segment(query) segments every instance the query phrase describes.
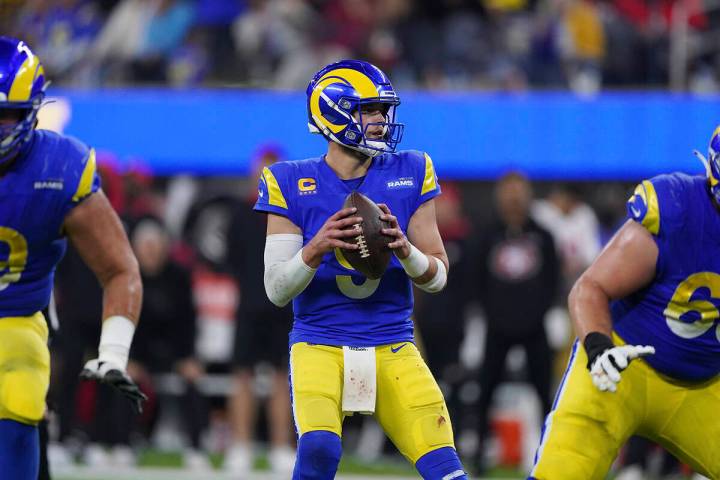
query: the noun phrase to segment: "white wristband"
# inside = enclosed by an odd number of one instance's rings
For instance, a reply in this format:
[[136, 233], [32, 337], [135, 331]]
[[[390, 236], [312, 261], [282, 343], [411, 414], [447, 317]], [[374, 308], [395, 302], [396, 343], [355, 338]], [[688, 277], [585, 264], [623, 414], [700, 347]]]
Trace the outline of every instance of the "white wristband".
[[413, 245], [409, 241], [410, 254], [408, 257], [401, 259], [398, 257], [399, 261], [410, 278], [416, 278], [424, 274], [429, 268], [429, 258]]
[[135, 330], [135, 326], [133, 322], [124, 316], [116, 315], [109, 317], [103, 321], [99, 347], [98, 350], [99, 354], [98, 359], [101, 362], [109, 362], [125, 370], [127, 366], [129, 352]]
[[447, 282], [447, 270], [444, 263], [438, 258], [433, 256], [432, 258], [436, 261], [437, 267], [436, 273], [431, 280], [423, 284], [416, 284], [418, 288], [429, 293], [436, 293], [442, 290], [445, 286]]

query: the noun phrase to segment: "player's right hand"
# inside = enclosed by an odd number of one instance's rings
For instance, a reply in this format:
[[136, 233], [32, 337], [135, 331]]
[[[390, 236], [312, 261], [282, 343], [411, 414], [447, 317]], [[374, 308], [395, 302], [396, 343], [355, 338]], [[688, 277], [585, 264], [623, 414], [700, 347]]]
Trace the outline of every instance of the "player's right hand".
[[142, 413], [142, 404], [148, 397], [141, 391], [137, 385], [120, 366], [116, 365], [112, 362], [94, 359], [87, 362], [80, 374], [80, 378], [88, 380], [95, 380], [113, 387], [130, 400], [135, 411], [138, 413]]
[[[360, 223], [362, 222], [362, 218], [357, 216], [350, 216], [358, 210], [355, 207], [342, 209], [330, 216], [317, 233], [303, 249], [307, 253], [308, 257], [303, 259], [310, 267], [316, 268], [321, 262], [324, 255], [336, 248], [342, 248], [351, 250], [358, 249], [357, 245], [345, 241], [346, 238], [357, 236], [361, 231]], [[357, 228], [347, 228], [355, 225]]]
[[606, 391], [615, 392], [621, 379], [621, 372], [629, 365], [630, 361], [639, 357], [650, 355], [655, 353], [655, 349], [651, 346], [631, 345], [623, 345], [621, 346], [616, 346], [607, 349], [595, 357], [590, 366], [590, 373], [592, 377], [593, 384], [601, 391]]
[[410, 243], [400, 226], [397, 217], [393, 215], [388, 206], [383, 203], [377, 205], [383, 212], [380, 218], [390, 223], [390, 228], [383, 228], [381, 232], [387, 235], [393, 237], [393, 241], [387, 245], [399, 259], [405, 259], [411, 254]]

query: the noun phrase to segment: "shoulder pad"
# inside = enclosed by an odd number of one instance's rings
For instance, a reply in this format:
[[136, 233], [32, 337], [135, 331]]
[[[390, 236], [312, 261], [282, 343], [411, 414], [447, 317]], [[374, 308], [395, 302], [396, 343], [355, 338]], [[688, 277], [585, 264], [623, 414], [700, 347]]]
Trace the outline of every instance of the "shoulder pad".
[[277, 163], [269, 167], [264, 167], [260, 177], [260, 186], [261, 192], [265, 190], [268, 196], [267, 201], [269, 205], [287, 209], [288, 205], [280, 185], [285, 183], [286, 170], [278, 166], [282, 163]]
[[657, 197], [657, 193], [652, 182], [648, 180], [645, 180], [637, 185], [633, 194], [627, 202], [627, 209], [628, 217], [643, 225], [649, 232], [655, 235], [659, 234], [660, 220], [659, 203]]
[[687, 197], [693, 186], [692, 177], [682, 174], [669, 174], [655, 177], [649, 180], [645, 180], [638, 185], [627, 203], [627, 209], [628, 217], [641, 224], [653, 235], [658, 235], [666, 223], [675, 224], [683, 218], [683, 209], [688, 207], [687, 203], [693, 201]]

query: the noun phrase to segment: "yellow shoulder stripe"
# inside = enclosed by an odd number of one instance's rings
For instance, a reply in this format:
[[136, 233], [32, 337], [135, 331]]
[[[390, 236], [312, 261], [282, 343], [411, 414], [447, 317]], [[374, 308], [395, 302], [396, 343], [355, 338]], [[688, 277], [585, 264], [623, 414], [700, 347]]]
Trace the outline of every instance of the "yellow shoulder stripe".
[[424, 154], [425, 162], [425, 174], [421, 191], [421, 196], [436, 189], [437, 185], [436, 177], [432, 161], [429, 155], [426, 153]]
[[268, 167], [264, 167], [262, 175], [267, 186], [269, 195], [269, 204], [272, 205], [287, 209], [287, 203], [284, 197], [277, 181], [271, 171]]
[[88, 155], [88, 158], [84, 168], [76, 191], [72, 198], [73, 202], [77, 202], [89, 195], [92, 191], [93, 182], [96, 174], [96, 157], [95, 150], [91, 149]]
[[636, 187], [634, 194], [641, 197], [647, 209], [641, 223], [650, 233], [657, 235], [660, 227], [660, 215], [658, 198], [653, 184], [649, 180], [645, 180]]

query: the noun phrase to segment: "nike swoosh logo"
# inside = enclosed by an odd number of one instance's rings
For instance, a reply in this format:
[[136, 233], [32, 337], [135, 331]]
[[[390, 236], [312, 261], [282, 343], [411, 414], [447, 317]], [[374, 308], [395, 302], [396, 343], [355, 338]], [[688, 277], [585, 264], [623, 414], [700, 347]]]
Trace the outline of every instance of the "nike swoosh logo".
[[631, 211], [635, 217], [639, 217], [641, 215], [641, 211], [638, 209], [633, 205], [630, 206]]
[[397, 347], [391, 347], [391, 351], [392, 353], [396, 353], [405, 346], [407, 345], [407, 343], [403, 343], [403, 344]]

